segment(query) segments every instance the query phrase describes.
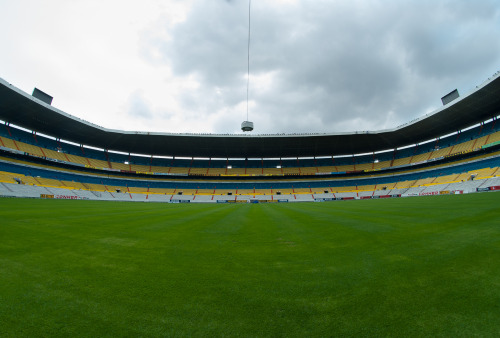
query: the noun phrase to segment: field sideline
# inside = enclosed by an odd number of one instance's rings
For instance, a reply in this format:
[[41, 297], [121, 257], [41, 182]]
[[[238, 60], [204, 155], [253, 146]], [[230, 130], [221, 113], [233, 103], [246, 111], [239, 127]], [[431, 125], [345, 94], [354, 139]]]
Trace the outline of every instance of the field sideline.
[[257, 336], [280, 337], [361, 336], [500, 336], [500, 193], [479, 194], [320, 203], [226, 204], [176, 204], [14, 199], [0, 198], [0, 337], [75, 336], [99, 337], [112, 336]]

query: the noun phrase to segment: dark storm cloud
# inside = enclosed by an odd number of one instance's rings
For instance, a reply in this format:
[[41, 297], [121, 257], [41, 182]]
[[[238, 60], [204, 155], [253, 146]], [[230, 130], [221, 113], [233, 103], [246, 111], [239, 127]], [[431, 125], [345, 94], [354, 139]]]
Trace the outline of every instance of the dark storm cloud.
[[[268, 74], [272, 80], [268, 86], [250, 81], [250, 99], [255, 103], [250, 112], [250, 119], [256, 123], [256, 131], [261, 133], [302, 132], [337, 132], [391, 128], [424, 114], [431, 108], [438, 108], [441, 96], [456, 88], [468, 90], [500, 68], [499, 5], [496, 1], [355, 1], [336, 2], [322, 1], [272, 4], [255, 0], [252, 4], [251, 74], [257, 77]], [[175, 75], [182, 76], [191, 75], [200, 82], [200, 87], [182, 95], [180, 99], [186, 110], [210, 114], [225, 108], [245, 104], [246, 96], [248, 2], [244, 1], [195, 2], [185, 21], [175, 26], [169, 41], [159, 42], [154, 48], [160, 50], [165, 62], [170, 64]], [[217, 128], [228, 128], [228, 120], [240, 121], [242, 115], [220, 118], [225, 120], [215, 124]], [[214, 132], [228, 132], [221, 129]]]

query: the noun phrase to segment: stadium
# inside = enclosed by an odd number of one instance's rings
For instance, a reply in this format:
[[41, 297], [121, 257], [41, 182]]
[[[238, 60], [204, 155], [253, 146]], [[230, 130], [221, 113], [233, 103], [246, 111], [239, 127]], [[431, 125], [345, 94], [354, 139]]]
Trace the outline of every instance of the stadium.
[[456, 98], [439, 109], [402, 126], [389, 130], [329, 134], [267, 135], [172, 134], [110, 130], [79, 119], [51, 106], [49, 96], [38, 90], [45, 102], [18, 89], [4, 80], [0, 81], [0, 117], [4, 122], [0, 134], [2, 157], [2, 179], [1, 194], [7, 196], [154, 202], [209, 203], [326, 201], [477, 192], [499, 189], [498, 171], [500, 131], [497, 119], [500, 108], [500, 80], [497, 73], [466, 96]]
[[331, 134], [219, 135], [130, 132], [103, 128], [50, 106], [51, 97], [36, 89], [32, 96], [1, 79], [0, 84], [0, 184], [2, 227], [2, 290], [0, 312], [3, 336], [125, 336], [361, 336], [498, 335], [500, 328], [498, 321], [498, 232], [500, 173], [500, 78], [498, 72], [469, 94], [453, 99], [434, 112], [394, 129]]
[[[0, 86], [0, 337], [418, 337], [500, 336], [500, 227], [500, 94], [498, 5], [494, 1], [470, 2], [312, 2], [291, 0], [267, 1], [141, 1], [3, 3], [0, 62], [3, 66]], [[442, 97], [438, 109], [433, 101], [451, 88], [457, 88]], [[246, 119], [238, 126], [246, 107]]]

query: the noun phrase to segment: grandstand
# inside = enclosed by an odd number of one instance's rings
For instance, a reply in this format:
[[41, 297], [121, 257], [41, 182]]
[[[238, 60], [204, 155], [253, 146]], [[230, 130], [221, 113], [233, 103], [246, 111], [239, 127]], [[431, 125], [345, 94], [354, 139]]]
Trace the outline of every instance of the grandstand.
[[500, 126], [497, 122], [500, 109], [500, 79], [497, 74], [469, 94], [421, 118], [394, 129], [373, 132], [369, 131], [335, 134], [265, 135], [201, 135], [130, 132], [105, 129], [67, 114], [29, 95], [0, 79], [0, 119], [4, 121], [0, 128], [0, 196], [163, 202], [294, 202], [396, 197], [451, 193], [466, 193], [500, 189]]

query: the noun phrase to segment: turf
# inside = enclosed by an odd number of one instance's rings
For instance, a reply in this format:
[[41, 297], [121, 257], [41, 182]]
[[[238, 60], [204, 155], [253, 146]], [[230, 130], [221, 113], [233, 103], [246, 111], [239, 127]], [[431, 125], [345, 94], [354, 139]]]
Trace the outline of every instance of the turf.
[[82, 336], [95, 337], [118, 336], [259, 336], [282, 337], [349, 336], [500, 336], [500, 193], [479, 194], [398, 199], [314, 203], [246, 204], [242, 205], [127, 203], [52, 200], [0, 199], [0, 337], [40, 336]]

